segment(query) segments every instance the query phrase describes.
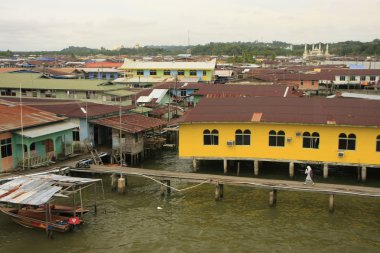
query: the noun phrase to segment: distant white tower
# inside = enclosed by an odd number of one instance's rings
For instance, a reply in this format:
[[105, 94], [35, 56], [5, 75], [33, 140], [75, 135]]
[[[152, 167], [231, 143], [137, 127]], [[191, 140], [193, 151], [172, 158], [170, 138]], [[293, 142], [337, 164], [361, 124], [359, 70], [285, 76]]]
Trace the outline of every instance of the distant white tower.
[[330, 56], [329, 51], [329, 44], [327, 44], [326, 47], [325, 56]]
[[307, 44], [305, 44], [304, 53], [303, 54], [303, 58], [307, 58], [308, 56]]

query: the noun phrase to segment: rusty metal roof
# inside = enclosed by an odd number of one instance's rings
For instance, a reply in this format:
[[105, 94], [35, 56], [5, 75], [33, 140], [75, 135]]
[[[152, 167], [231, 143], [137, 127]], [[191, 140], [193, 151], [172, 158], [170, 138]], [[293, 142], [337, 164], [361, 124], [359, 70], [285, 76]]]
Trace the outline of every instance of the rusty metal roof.
[[154, 118], [147, 117], [139, 114], [130, 114], [126, 115], [122, 115], [121, 120], [121, 125], [120, 122], [120, 116], [106, 118], [90, 121], [92, 123], [112, 128], [124, 131], [130, 133], [136, 133], [150, 130], [155, 128], [160, 127], [166, 126], [167, 122], [163, 120]]
[[[202, 96], [213, 97], [241, 97], [248, 96], [252, 97], [261, 96], [276, 96], [283, 97], [285, 93], [287, 87], [282, 85], [250, 85], [228, 84], [215, 84], [193, 83], [163, 83], [156, 86], [156, 88], [162, 88], [182, 90], [198, 90], [193, 94]], [[289, 92], [285, 95], [290, 96], [297, 96], [299, 95]]]
[[[48, 99], [26, 98], [22, 99], [24, 105], [26, 105], [53, 113], [66, 116], [72, 118], [85, 118], [86, 114], [80, 109], [82, 108], [86, 109], [87, 113], [87, 117], [97, 117], [106, 115], [119, 113], [121, 107], [110, 105], [93, 103], [89, 102], [70, 100]], [[11, 101], [15, 103], [19, 102], [19, 98], [4, 97], [3, 100]], [[136, 107], [132, 105], [130, 106], [122, 106], [122, 111], [123, 113], [132, 109]]]
[[[66, 117], [59, 117], [52, 113], [44, 111], [38, 109], [23, 105], [23, 106], [13, 104], [9, 102], [5, 102], [0, 99], [0, 132], [2, 132], [21, 129], [21, 124], [25, 128], [33, 126], [36, 126], [45, 124], [59, 121], [63, 121]], [[22, 116], [22, 121], [20, 120]]]
[[283, 123], [308, 124], [320, 124], [324, 125], [332, 123], [338, 125], [369, 126], [380, 127], [380, 101], [357, 99], [348, 99], [338, 98], [334, 99], [318, 98], [290, 98], [268, 97], [246, 97], [244, 98], [204, 98], [195, 108], [184, 115], [181, 123], [202, 122], [228, 122]]

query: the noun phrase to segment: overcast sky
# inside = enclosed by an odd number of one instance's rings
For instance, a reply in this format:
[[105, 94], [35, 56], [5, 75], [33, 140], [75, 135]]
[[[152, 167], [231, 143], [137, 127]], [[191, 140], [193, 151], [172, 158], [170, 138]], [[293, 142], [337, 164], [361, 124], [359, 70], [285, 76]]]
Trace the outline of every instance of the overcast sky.
[[371, 41], [380, 37], [380, 0], [190, 0], [67, 0], [63, 1], [41, 0], [16, 0], [10, 1], [2, 0], [0, 11], [0, 50], [60, 50], [69, 46], [85, 46], [93, 48], [105, 47], [111, 49], [120, 45], [130, 47], [137, 43], [141, 45], [188, 45], [188, 32], [191, 45], [213, 42], [246, 41], [269, 41], [278, 40], [294, 43], [333, 42], [349, 40]]

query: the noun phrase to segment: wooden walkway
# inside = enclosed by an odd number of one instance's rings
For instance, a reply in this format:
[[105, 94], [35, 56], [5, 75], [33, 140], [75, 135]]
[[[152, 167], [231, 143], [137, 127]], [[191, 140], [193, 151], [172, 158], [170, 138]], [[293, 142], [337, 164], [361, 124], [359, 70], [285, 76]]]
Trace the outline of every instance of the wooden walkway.
[[331, 212], [335, 209], [333, 204], [335, 195], [343, 195], [358, 196], [380, 198], [380, 188], [357, 186], [329, 184], [317, 183], [313, 185], [304, 185], [303, 182], [288, 180], [283, 180], [265, 179], [249, 177], [243, 177], [220, 175], [195, 173], [177, 172], [158, 170], [154, 170], [126, 167], [116, 167], [98, 166], [92, 165], [91, 168], [85, 169], [72, 169], [70, 170], [79, 173], [111, 174], [118, 176], [123, 175], [123, 177], [129, 176], [146, 177], [153, 178], [166, 184], [168, 190], [170, 193], [170, 181], [175, 180], [184, 182], [213, 184], [216, 186], [215, 191], [215, 199], [223, 198], [223, 189], [224, 185], [229, 185], [249, 187], [260, 188], [269, 190], [269, 204], [273, 207], [276, 203], [278, 190], [317, 193], [325, 194], [330, 196], [329, 201], [329, 208]]

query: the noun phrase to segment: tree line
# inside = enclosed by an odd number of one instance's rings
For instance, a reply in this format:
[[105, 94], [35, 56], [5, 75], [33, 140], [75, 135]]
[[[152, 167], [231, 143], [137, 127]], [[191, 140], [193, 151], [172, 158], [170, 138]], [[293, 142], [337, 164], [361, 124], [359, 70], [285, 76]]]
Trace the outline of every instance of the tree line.
[[[189, 52], [193, 55], [213, 55], [217, 56], [226, 55], [230, 56], [237, 61], [248, 62], [252, 61], [253, 56], [264, 56], [270, 58], [281, 55], [288, 56], [302, 56], [304, 49], [304, 44], [292, 45], [292, 50], [290, 50], [290, 44], [285, 42], [275, 41], [269, 43], [254, 41], [256, 42], [212, 42], [204, 45], [182, 46], [147, 46], [136, 48], [122, 48], [118, 50], [110, 50], [103, 47], [96, 49], [85, 47], [81, 47], [71, 46], [60, 51], [22, 52], [0, 51], [0, 56], [5, 57], [10, 57], [15, 53], [22, 55], [28, 53], [28, 54], [45, 55], [50, 54], [80, 56], [98, 55], [115, 56], [121, 55], [140, 56], [174, 55], [183, 54]], [[329, 44], [329, 53], [339, 56], [375, 56], [380, 55], [380, 40], [376, 39], [370, 42], [348, 41]], [[322, 44], [324, 50], [327, 44]]]

